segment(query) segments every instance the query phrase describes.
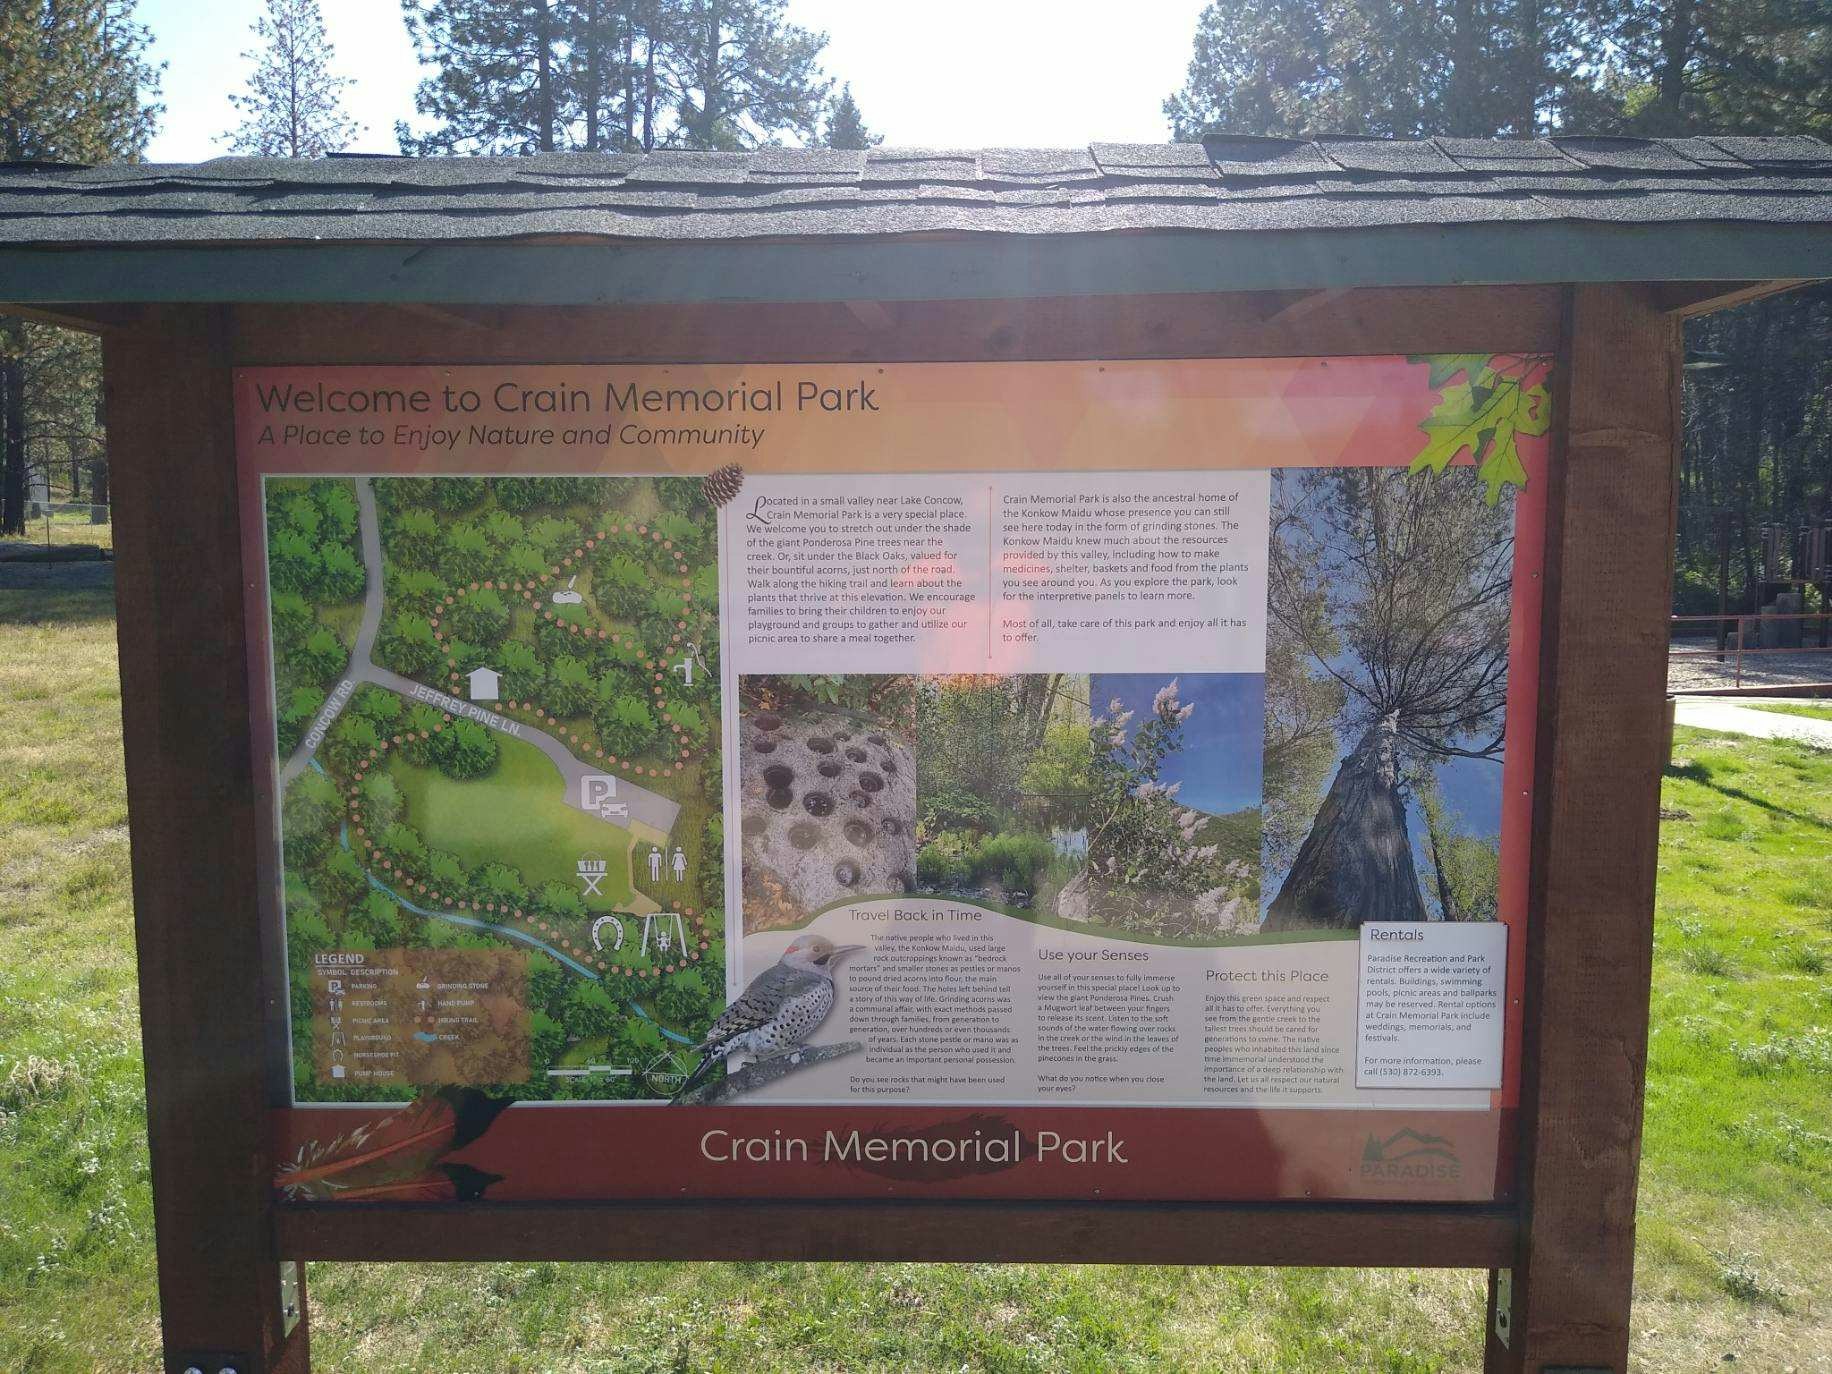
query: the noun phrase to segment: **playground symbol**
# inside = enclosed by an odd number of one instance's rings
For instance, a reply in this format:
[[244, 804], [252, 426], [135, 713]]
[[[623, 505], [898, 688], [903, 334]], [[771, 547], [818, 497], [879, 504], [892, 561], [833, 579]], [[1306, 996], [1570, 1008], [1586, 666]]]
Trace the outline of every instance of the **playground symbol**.
[[653, 942], [658, 953], [665, 956], [672, 950], [684, 950], [686, 946], [686, 935], [682, 916], [675, 911], [644, 914], [641, 947], [641, 953], [646, 956]]

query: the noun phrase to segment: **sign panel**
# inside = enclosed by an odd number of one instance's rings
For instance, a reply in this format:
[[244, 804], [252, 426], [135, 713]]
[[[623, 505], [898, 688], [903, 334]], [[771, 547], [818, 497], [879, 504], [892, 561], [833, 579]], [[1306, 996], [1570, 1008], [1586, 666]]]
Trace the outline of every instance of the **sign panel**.
[[274, 1126], [286, 1200], [811, 1196], [1495, 1199], [1512, 1185], [1500, 1144], [1516, 1092], [1549, 392], [1543, 357], [1447, 357], [1097, 363], [252, 369], [237, 375], [237, 430], [250, 568], [257, 749], [275, 822], [268, 910], [288, 1014]]

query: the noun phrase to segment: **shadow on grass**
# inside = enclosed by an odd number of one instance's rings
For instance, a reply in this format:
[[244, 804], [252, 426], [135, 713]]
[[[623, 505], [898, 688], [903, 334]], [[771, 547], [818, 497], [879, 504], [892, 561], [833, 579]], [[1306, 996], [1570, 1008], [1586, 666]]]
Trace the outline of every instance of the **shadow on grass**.
[[116, 614], [114, 590], [112, 584], [75, 588], [34, 587], [28, 588], [0, 586], [0, 627], [68, 626], [72, 627], [112, 622]]
[[1712, 780], [1712, 769], [1707, 763], [1688, 758], [1683, 764], [1669, 764], [1664, 771], [1664, 777], [1695, 782], [1725, 797], [1747, 803], [1768, 813], [1823, 830], [1832, 830], [1832, 823], [1818, 816], [1799, 812], [1755, 795], [1741, 788]]

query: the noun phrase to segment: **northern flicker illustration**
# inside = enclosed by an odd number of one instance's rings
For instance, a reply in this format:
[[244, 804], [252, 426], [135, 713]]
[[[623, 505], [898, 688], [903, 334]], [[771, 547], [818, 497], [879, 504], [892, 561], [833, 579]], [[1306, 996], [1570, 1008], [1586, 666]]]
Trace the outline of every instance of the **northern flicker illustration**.
[[704, 1041], [694, 1049], [704, 1057], [676, 1093], [676, 1101], [697, 1086], [731, 1053], [747, 1052], [768, 1060], [798, 1050], [829, 1013], [835, 1001], [834, 971], [842, 957], [865, 947], [861, 945], [836, 945], [821, 935], [798, 936], [784, 951], [777, 963], [760, 973], [712, 1025]]

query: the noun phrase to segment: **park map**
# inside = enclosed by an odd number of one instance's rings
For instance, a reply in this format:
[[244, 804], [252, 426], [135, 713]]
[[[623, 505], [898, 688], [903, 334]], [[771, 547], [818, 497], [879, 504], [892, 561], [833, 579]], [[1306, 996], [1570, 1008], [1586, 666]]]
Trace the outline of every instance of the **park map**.
[[673, 1094], [726, 995], [716, 514], [697, 478], [608, 476], [266, 477], [263, 487], [295, 1101], [407, 1101], [428, 1084], [468, 1084], [505, 1099], [654, 1100]]

